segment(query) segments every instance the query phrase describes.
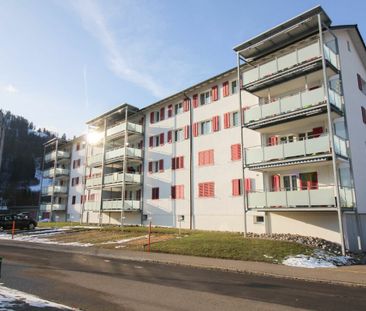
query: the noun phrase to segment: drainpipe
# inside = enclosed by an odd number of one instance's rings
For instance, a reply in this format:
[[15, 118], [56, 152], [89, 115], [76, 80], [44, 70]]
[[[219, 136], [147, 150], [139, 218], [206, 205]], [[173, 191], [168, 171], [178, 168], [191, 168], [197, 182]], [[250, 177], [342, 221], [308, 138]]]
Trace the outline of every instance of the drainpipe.
[[244, 128], [244, 118], [242, 106], [241, 90], [240, 75], [240, 52], [237, 52], [237, 84], [239, 100], [240, 123], [241, 155], [242, 176], [243, 192], [243, 206], [244, 210], [243, 221], [244, 237], [248, 236], [247, 235], [247, 195], [245, 187], [245, 175], [244, 142], [244, 136], [243, 132]]
[[332, 161], [334, 180], [334, 184], [336, 192], [336, 204], [338, 216], [339, 227], [341, 242], [342, 254], [345, 255], [345, 244], [343, 228], [342, 216], [339, 186], [337, 169], [335, 149], [334, 148], [334, 141], [333, 124], [331, 116], [331, 108], [329, 100], [328, 85], [328, 80], [326, 70], [326, 62], [324, 54], [323, 37], [321, 17], [318, 13], [318, 22], [319, 32], [320, 46], [322, 61], [322, 66], [324, 85], [324, 96], [326, 100], [327, 104], [327, 112], [329, 132], [331, 150], [332, 154]]
[[107, 118], [105, 118], [104, 121], [104, 133], [103, 140], [102, 155], [102, 159], [101, 178], [101, 186], [100, 197], [99, 216], [99, 224], [101, 227], [102, 223], [102, 217], [103, 197], [104, 180], [105, 170], [105, 161], [106, 151], [105, 153], [106, 146], [107, 120]]
[[122, 191], [121, 196], [122, 194], [122, 202], [120, 219], [121, 225], [122, 230], [123, 230], [124, 224], [124, 212], [125, 196], [126, 186], [125, 181], [126, 177], [127, 161], [127, 156], [128, 136], [128, 106], [126, 106], [125, 111], [125, 130], [124, 149], [123, 168], [123, 174]]

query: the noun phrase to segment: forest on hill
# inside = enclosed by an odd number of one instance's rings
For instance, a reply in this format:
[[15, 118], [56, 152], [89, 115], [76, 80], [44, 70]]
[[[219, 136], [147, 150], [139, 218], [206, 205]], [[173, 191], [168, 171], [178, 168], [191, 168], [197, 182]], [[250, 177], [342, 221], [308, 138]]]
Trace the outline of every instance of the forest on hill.
[[52, 133], [46, 129], [37, 129], [34, 124], [23, 117], [14, 115], [10, 112], [0, 110], [0, 123], [1, 119], [5, 130], [5, 134], [3, 144], [3, 151], [0, 169], [0, 196], [8, 206], [38, 205], [39, 196], [41, 172], [40, 172], [43, 154], [43, 144], [55, 136], [55, 133]]

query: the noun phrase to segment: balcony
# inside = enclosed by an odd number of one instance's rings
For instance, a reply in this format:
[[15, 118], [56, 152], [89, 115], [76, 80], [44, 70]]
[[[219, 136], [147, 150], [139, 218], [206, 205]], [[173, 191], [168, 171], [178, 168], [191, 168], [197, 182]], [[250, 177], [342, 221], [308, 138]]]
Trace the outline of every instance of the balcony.
[[[321, 68], [321, 57], [319, 41], [315, 42], [302, 48], [297, 48], [293, 51], [282, 56], [276, 57], [272, 60], [260, 65], [259, 65], [252, 69], [244, 72], [243, 77], [243, 81], [244, 89], [254, 92], [258, 88], [264, 88], [269, 86], [268, 84], [271, 80], [277, 83], [276, 79], [279, 79], [286, 75], [290, 76], [287, 78], [293, 78], [295, 74], [297, 77], [307, 71], [310, 72]], [[325, 59], [336, 69], [338, 68], [337, 59], [337, 55], [331, 48], [324, 44], [324, 51]], [[309, 66], [309, 64], [314, 64], [313, 66]], [[302, 67], [302, 71], [298, 70]]]
[[[248, 148], [244, 150], [245, 153], [246, 165], [250, 167], [256, 167], [272, 161], [282, 161], [290, 162], [299, 158], [329, 155], [331, 154], [330, 140], [328, 134], [325, 134], [318, 137], [270, 146], [263, 146]], [[343, 157], [347, 158], [347, 145], [345, 140], [337, 136], [334, 136], [335, 153]]]
[[[125, 156], [125, 148], [123, 147], [118, 147], [120, 148], [113, 149], [106, 152], [105, 159], [106, 161], [110, 161]], [[142, 154], [142, 153], [141, 149], [132, 148], [128, 147], [127, 149], [126, 147], [127, 152], [126, 156], [129, 157], [141, 158]]]
[[90, 187], [99, 186], [102, 184], [102, 179], [101, 174], [96, 174], [96, 175], [89, 177], [87, 177], [86, 182], [86, 187]]
[[67, 187], [65, 186], [57, 186], [51, 187], [53, 186], [47, 186], [49, 187], [44, 187], [42, 190], [42, 194], [47, 195], [52, 195], [52, 193], [57, 194], [55, 193], [66, 194], [67, 192]]
[[64, 204], [54, 204], [48, 203], [46, 204], [41, 204], [40, 209], [40, 211], [44, 212], [59, 211], [65, 211], [66, 209], [66, 205]]
[[[312, 115], [314, 114], [313, 110], [323, 106], [323, 111], [326, 111], [326, 105], [324, 94], [324, 87], [320, 87], [309, 91], [300, 92], [289, 96], [281, 97], [270, 103], [252, 106], [245, 110], [244, 117], [244, 125], [249, 128], [254, 129], [267, 126], [265, 125], [282, 122], [288, 122], [290, 118], [302, 117], [306, 116], [307, 111]], [[329, 100], [331, 105], [335, 107], [337, 111], [343, 112], [341, 96], [329, 88]]]
[[88, 201], [84, 203], [84, 210], [87, 211], [99, 211], [100, 209], [100, 201]]
[[[253, 192], [248, 193], [248, 209], [270, 209], [274, 211], [284, 209], [293, 209], [300, 208], [305, 210], [311, 208], [317, 209], [326, 208], [335, 208], [335, 190], [333, 186], [326, 186], [319, 189], [314, 189], [291, 191], [275, 191]], [[346, 208], [353, 208], [355, 203], [353, 189], [349, 188], [340, 188], [341, 207]]]
[[103, 156], [102, 154], [95, 154], [97, 155], [93, 155], [87, 158], [89, 159], [87, 161], [89, 166], [93, 166], [99, 164], [103, 163], [102, 162]]
[[[104, 179], [104, 183], [105, 185], [110, 184], [119, 183], [123, 182], [123, 178], [124, 176], [123, 172], [119, 172], [121, 173], [117, 173], [109, 174], [105, 175]], [[141, 175], [137, 174], [127, 173], [125, 175], [125, 182], [128, 183], [137, 183], [137, 184], [141, 183]]]
[[[69, 159], [70, 157], [70, 153], [66, 151], [58, 150], [57, 153], [57, 158], [60, 159]], [[56, 151], [53, 151], [53, 152], [46, 154], [44, 159], [46, 163], [47, 162], [51, 161], [56, 160]]]
[[57, 168], [56, 169], [52, 168], [51, 169], [45, 170], [43, 173], [43, 177], [48, 178], [52, 178], [56, 176], [62, 176], [64, 175], [68, 176], [69, 174], [69, 169]]
[[[122, 201], [121, 199], [118, 199], [114, 200], [103, 200], [103, 210], [106, 211], [121, 211], [122, 209]], [[136, 211], [140, 210], [141, 206], [141, 204], [139, 200], [125, 200], [123, 210], [126, 211]]]
[[[106, 133], [107, 137], [125, 132], [126, 130], [126, 123], [124, 122], [122, 122], [110, 128], [108, 128]], [[142, 125], [141, 125], [129, 122], [127, 124], [127, 130], [133, 132], [140, 133], [141, 135], [143, 130]]]

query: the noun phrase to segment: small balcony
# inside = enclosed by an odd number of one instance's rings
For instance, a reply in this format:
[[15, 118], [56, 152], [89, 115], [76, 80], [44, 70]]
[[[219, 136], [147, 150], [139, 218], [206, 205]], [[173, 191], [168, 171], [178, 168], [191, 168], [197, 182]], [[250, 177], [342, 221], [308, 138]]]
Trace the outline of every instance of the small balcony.
[[[251, 168], [261, 168], [261, 166], [270, 162], [275, 162], [279, 165], [281, 164], [277, 162], [283, 162], [283, 165], [291, 164], [294, 161], [298, 161], [299, 158], [313, 157], [324, 157], [324, 155], [331, 156], [331, 151], [329, 134], [323, 134], [321, 136], [303, 140], [269, 146], [263, 146], [248, 148], [244, 148], [246, 165]], [[345, 140], [337, 136], [333, 136], [335, 137], [334, 141], [335, 151], [337, 155], [347, 158], [347, 144]]]
[[[304, 47], [296, 48], [291, 52], [284, 55], [279, 56], [252, 69], [244, 72], [243, 77], [243, 87], [249, 91], [254, 92], [254, 91], [268, 87], [273, 83], [277, 83], [285, 79], [289, 79], [321, 68], [321, 57], [319, 40]], [[338, 68], [337, 55], [331, 48], [324, 44], [324, 51], [325, 59], [336, 69]]]
[[69, 169], [57, 168], [56, 169], [52, 168], [51, 169], [45, 170], [43, 173], [43, 177], [48, 178], [52, 178], [56, 176], [68, 176], [69, 174]]
[[[299, 209], [335, 209], [336, 207], [335, 191], [334, 186], [325, 186], [318, 189], [295, 190], [291, 191], [274, 191], [252, 192], [248, 193], [248, 209], [269, 209], [274, 211], [278, 211], [288, 209], [296, 210]], [[341, 208], [352, 208], [355, 204], [353, 188], [341, 188], [340, 190]]]
[[64, 204], [54, 204], [48, 203], [46, 204], [41, 204], [40, 209], [40, 211], [44, 212], [59, 211], [65, 211], [66, 209], [66, 205]]
[[91, 187], [100, 186], [102, 183], [102, 179], [101, 174], [95, 174], [94, 176], [88, 177], [87, 176], [86, 183], [86, 187]]
[[99, 211], [100, 209], [100, 201], [88, 201], [84, 203], [84, 210], [87, 211]]
[[[122, 200], [120, 199], [116, 199], [114, 200], [103, 200], [103, 211], [121, 211], [122, 209]], [[141, 202], [138, 200], [125, 200], [124, 203], [123, 211], [139, 211], [141, 207]]]
[[[124, 122], [122, 122], [112, 127], [107, 129], [107, 134], [106, 132], [107, 137], [109, 137], [115, 135], [120, 134], [126, 131], [126, 123]], [[143, 130], [142, 125], [137, 124], [129, 122], [127, 124], [127, 131], [142, 134]]]
[[68, 189], [67, 188], [66, 186], [58, 186], [59, 185], [52, 187], [53, 186], [44, 187], [42, 190], [42, 194], [45, 195], [52, 195], [52, 193], [57, 194], [55, 193], [62, 194], [66, 194]]
[[[104, 177], [104, 185], [108, 185], [113, 184], [122, 183], [124, 175], [123, 172], [115, 172], [117, 173], [107, 174]], [[126, 173], [125, 176], [125, 182], [127, 183], [140, 184], [141, 182], [141, 175], [139, 174]], [[86, 180], [86, 185], [87, 187], [91, 187], [100, 186], [102, 183], [102, 177], [97, 175], [98, 176], [91, 177]]]
[[[314, 114], [313, 110], [323, 106], [323, 109], [319, 112], [326, 111], [326, 103], [324, 95], [324, 87], [319, 87], [319, 88], [311, 90], [300, 92], [289, 96], [281, 97], [270, 103], [252, 106], [245, 110], [244, 115], [244, 126], [253, 129], [255, 129], [267, 126], [281, 122], [287, 122], [292, 118], [305, 117], [307, 111], [312, 115]], [[334, 107], [336, 111], [343, 112], [341, 96], [329, 88], [329, 98], [330, 104]]]
[[89, 166], [96, 166], [102, 163], [103, 155], [103, 154], [99, 153], [101, 154], [96, 154], [89, 157], [88, 158], [87, 162]]
[[[118, 147], [120, 148], [113, 149], [106, 152], [105, 159], [107, 161], [111, 161], [125, 156], [125, 148], [123, 147]], [[126, 155], [127, 157], [140, 158], [142, 157], [142, 153], [141, 149], [133, 148], [127, 147], [129, 148], [126, 148], [127, 153]]]
[[[60, 159], [69, 159], [70, 157], [70, 153], [66, 151], [58, 150], [57, 153], [57, 158]], [[46, 154], [44, 159], [46, 163], [47, 162], [48, 162], [56, 160], [56, 151], [53, 151], [53, 152]]]

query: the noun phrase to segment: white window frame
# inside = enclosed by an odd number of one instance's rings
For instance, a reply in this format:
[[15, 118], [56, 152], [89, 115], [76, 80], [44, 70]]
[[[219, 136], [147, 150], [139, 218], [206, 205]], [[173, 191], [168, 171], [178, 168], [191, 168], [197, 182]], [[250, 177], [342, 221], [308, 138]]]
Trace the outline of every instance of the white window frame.
[[[232, 95], [237, 94], [238, 90], [238, 87], [237, 80], [234, 80], [230, 82], [230, 94]], [[234, 86], [235, 83], [235, 88]]]
[[184, 103], [180, 102], [174, 105], [174, 111], [175, 115], [179, 115], [179, 114], [183, 113], [183, 104]]
[[174, 130], [174, 142], [179, 142], [184, 140], [184, 133], [183, 129], [176, 129], [178, 130]]
[[[212, 133], [212, 120], [204, 120], [206, 121], [202, 121], [198, 124], [200, 125], [199, 131], [200, 135], [206, 135]], [[208, 130], [208, 132], [205, 131]]]

